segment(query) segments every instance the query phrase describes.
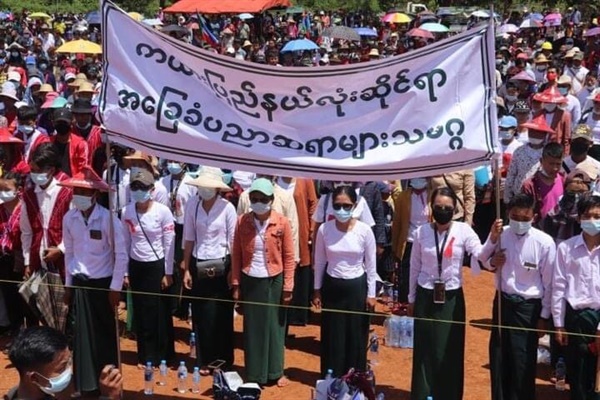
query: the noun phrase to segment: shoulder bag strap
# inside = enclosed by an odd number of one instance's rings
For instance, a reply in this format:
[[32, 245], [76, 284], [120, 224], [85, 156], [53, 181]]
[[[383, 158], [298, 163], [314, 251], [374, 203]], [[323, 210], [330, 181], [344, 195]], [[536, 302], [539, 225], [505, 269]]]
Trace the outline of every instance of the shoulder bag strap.
[[143, 225], [141, 222], [141, 220], [138, 213], [136, 209], [134, 207], [134, 211], [139, 224], [140, 228], [141, 229], [143, 234], [151, 248], [153, 252], [157, 258], [157, 261], [161, 259], [158, 255], [153, 246], [143, 227]]
[[450, 190], [451, 191], [463, 210], [463, 214], [467, 213], [464, 205], [464, 202], [460, 198], [455, 191], [451, 186], [448, 181], [445, 174], [442, 174], [443, 179], [446, 185]]

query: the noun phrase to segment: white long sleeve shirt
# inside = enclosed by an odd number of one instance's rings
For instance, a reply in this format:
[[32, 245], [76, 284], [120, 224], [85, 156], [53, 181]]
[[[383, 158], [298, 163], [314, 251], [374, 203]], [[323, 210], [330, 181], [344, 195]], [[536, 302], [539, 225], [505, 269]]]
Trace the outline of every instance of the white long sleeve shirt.
[[[521, 296], [526, 299], [542, 299], [541, 317], [545, 319], [549, 318], [551, 314], [552, 281], [556, 252], [556, 246], [551, 236], [533, 227], [523, 236], [516, 235], [510, 227], [506, 226], [501, 236], [502, 249], [505, 249], [506, 262], [501, 269], [499, 279], [496, 284], [499, 290], [508, 294]], [[483, 260], [489, 260], [497, 248], [489, 239], [485, 244], [481, 256]], [[488, 262], [484, 261], [485, 266]]]
[[[120, 222], [115, 214], [112, 218], [113, 229], [111, 233], [111, 217], [109, 211], [105, 208], [96, 204], [86, 223], [80, 210], [71, 209], [63, 218], [63, 240], [65, 247], [66, 286], [71, 286], [73, 275], [82, 274], [93, 279], [112, 277], [110, 288], [116, 291], [121, 291], [124, 275], [127, 270], [128, 258], [127, 250]], [[114, 233], [114, 243], [110, 238]]]
[[[57, 183], [56, 179], [53, 178], [49, 185], [44, 189], [36, 185], [35, 190], [40, 212], [40, 216], [43, 229], [42, 240], [40, 247], [40, 258], [42, 267], [47, 268], [43, 258], [44, 252], [48, 247], [48, 228], [50, 219], [59, 193], [62, 188]], [[25, 267], [30, 264], [30, 255], [33, 237], [33, 233], [27, 210], [27, 206], [25, 202], [21, 200], [21, 210], [20, 223], [22, 247]], [[64, 254], [64, 243], [59, 243], [58, 247]]]
[[[153, 201], [151, 207], [143, 214], [138, 214], [134, 203], [130, 203], [123, 211], [121, 219], [125, 242], [129, 257], [134, 260], [142, 262], [147, 262], [156, 261], [164, 258], [165, 264], [165, 275], [172, 275], [173, 271], [174, 255], [174, 240], [175, 236], [174, 227], [174, 220], [171, 212], [169, 208], [163, 204]], [[143, 231], [140, 225], [140, 221], [143, 227]]]
[[[322, 223], [333, 220], [335, 220], [333, 205], [333, 200], [331, 195], [325, 195], [320, 197], [314, 214], [312, 218], [314, 222]], [[353, 218], [354, 218], [366, 224], [371, 227], [375, 226], [375, 221], [365, 199], [361, 196], [359, 196], [353, 211]]]
[[[408, 299], [410, 303], [414, 303], [416, 297], [417, 285], [430, 290], [434, 288], [434, 282], [439, 279], [445, 282], [445, 290], [455, 290], [461, 288], [463, 283], [462, 270], [465, 251], [471, 254], [474, 259], [478, 259], [483, 247], [478, 236], [468, 224], [455, 221], [451, 225], [447, 232], [438, 234], [440, 249], [442, 253], [442, 274], [439, 276], [437, 255], [434, 232], [432, 224], [424, 224], [416, 230], [411, 253], [409, 285], [409, 294]], [[480, 270], [477, 263], [472, 263], [471, 271], [475, 275], [479, 274]], [[445, 234], [448, 236], [445, 247], [441, 249]]]
[[352, 229], [347, 232], [340, 231], [336, 226], [336, 221], [330, 221], [320, 225], [316, 238], [314, 265], [315, 274], [314, 281], [314, 288], [320, 291], [325, 273], [334, 278], [345, 279], [355, 279], [367, 273], [368, 297], [375, 297], [375, 288], [377, 275], [376, 270], [376, 245], [374, 235], [370, 226], [360, 221], [356, 221]]
[[161, 184], [166, 188], [169, 201], [168, 205], [173, 214], [177, 224], [184, 224], [186, 205], [189, 200], [197, 196], [197, 187], [188, 184], [192, 179], [189, 175], [184, 174], [182, 180], [173, 179], [173, 175], [168, 175], [160, 179]]
[[[559, 328], [564, 327], [566, 305], [567, 301], [575, 311], [588, 308], [600, 310], [600, 246], [590, 251], [585, 243], [582, 233], [563, 242], [558, 245], [553, 283], [552, 304], [552, 314], [555, 326]], [[597, 329], [600, 330], [600, 323]]]
[[192, 253], [195, 258], [201, 260], [206, 260], [222, 258], [227, 254], [231, 254], [231, 252], [237, 219], [237, 214], [234, 206], [228, 201], [220, 197], [216, 199], [208, 214], [204, 209], [197, 195], [190, 199], [186, 206], [184, 227], [183, 234], [184, 241], [194, 242], [194, 248]]

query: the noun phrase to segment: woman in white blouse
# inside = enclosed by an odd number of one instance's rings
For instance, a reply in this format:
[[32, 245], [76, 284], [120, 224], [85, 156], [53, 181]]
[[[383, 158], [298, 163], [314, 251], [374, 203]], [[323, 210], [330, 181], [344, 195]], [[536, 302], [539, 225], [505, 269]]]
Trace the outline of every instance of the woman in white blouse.
[[[189, 199], [186, 205], [183, 233], [184, 247], [184, 284], [187, 289], [192, 291], [192, 296], [200, 298], [191, 300], [192, 308], [193, 327], [197, 340], [197, 355], [196, 362], [202, 375], [209, 375], [208, 365], [215, 360], [225, 360], [225, 369], [233, 365], [233, 304], [228, 282], [228, 274], [230, 266], [230, 257], [237, 218], [236, 210], [231, 203], [220, 196], [220, 192], [233, 190], [223, 182], [221, 170], [204, 166], [199, 176], [187, 184], [198, 187], [198, 195]], [[204, 269], [197, 270], [197, 262], [209, 261], [221, 264], [225, 267], [222, 273], [206, 274]]]
[[170, 311], [170, 297], [148, 295], [148, 293], [161, 294], [171, 286], [174, 258], [174, 220], [169, 207], [152, 200], [152, 193], [154, 186], [154, 177], [149, 171], [141, 170], [131, 176], [130, 185], [132, 202], [124, 208], [121, 219], [129, 258], [128, 275], [124, 283], [130, 286], [133, 292], [134, 323], [138, 349], [138, 367], [143, 367], [147, 361], [159, 366], [161, 360], [173, 361], [174, 351], [173, 323]]
[[[316, 237], [314, 261], [315, 275], [313, 302], [314, 307], [363, 313], [375, 307], [376, 261], [376, 247], [375, 238], [370, 226], [354, 218], [353, 214], [357, 203], [357, 192], [350, 186], [339, 186], [332, 193], [332, 208], [335, 219], [324, 223], [319, 228]], [[366, 349], [368, 344], [369, 324], [369, 315], [338, 312], [323, 312], [321, 323], [321, 372], [324, 376], [328, 369], [332, 370], [334, 376], [342, 376], [351, 368], [366, 371]]]
[[[415, 231], [410, 263], [409, 298], [408, 313], [415, 316], [413, 366], [411, 393], [411, 400], [425, 400], [429, 395], [435, 399], [454, 400], [462, 400], [464, 375], [465, 313], [465, 303], [462, 288], [462, 262], [465, 251], [473, 255], [473, 259], [478, 258], [483, 247], [478, 236], [468, 224], [452, 220], [457, 206], [457, 200], [452, 190], [442, 186], [434, 191], [431, 198], [431, 209], [434, 223], [422, 225]], [[495, 224], [491, 235], [499, 235], [503, 229], [501, 221]], [[472, 264], [472, 273], [478, 273], [478, 262]]]

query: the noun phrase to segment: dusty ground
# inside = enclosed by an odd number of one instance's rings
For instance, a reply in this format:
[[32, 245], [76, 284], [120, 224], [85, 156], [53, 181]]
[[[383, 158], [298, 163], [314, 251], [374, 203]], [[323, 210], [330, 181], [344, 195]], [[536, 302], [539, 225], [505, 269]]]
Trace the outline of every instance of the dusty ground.
[[[491, 274], [486, 273], [476, 278], [471, 277], [469, 271], [465, 270], [466, 281], [465, 286], [467, 306], [467, 324], [465, 382], [465, 400], [477, 400], [490, 399], [488, 360], [487, 350], [489, 334], [488, 328], [474, 327], [473, 323], [490, 323], [491, 305], [494, 293]], [[318, 377], [319, 361], [319, 325], [310, 325], [306, 327], [291, 327], [289, 331], [297, 337], [288, 340], [286, 355], [286, 372], [292, 382], [288, 387], [282, 389], [275, 387], [266, 388], [261, 398], [265, 400], [291, 399], [296, 400], [308, 400], [311, 388]], [[412, 350], [394, 349], [381, 346], [380, 364], [375, 368], [378, 390], [384, 393], [386, 400], [394, 400], [409, 399], [412, 358]], [[124, 399], [146, 399], [142, 392], [143, 384], [143, 373], [135, 367], [135, 342], [123, 338], [121, 345], [125, 376]], [[183, 395], [176, 392], [175, 371], [170, 370], [168, 385], [163, 387], [156, 386], [154, 398], [161, 399], [192, 398], [211, 399], [211, 378], [204, 378], [201, 384], [202, 389], [199, 395], [190, 393]], [[552, 400], [568, 400], [568, 392], [557, 392], [549, 382], [549, 369], [540, 367], [538, 372], [537, 391], [537, 399]], [[0, 393], [4, 393], [18, 381], [18, 375], [4, 354], [0, 358]], [[184, 322], [176, 321], [177, 348], [180, 360], [186, 360], [187, 346], [185, 342], [189, 336], [189, 326]], [[236, 320], [236, 365], [243, 377], [243, 352], [239, 346], [241, 342], [241, 317]], [[375, 329], [379, 336], [383, 336], [382, 318], [376, 321]], [[4, 338], [0, 345], [5, 346], [8, 340]]]

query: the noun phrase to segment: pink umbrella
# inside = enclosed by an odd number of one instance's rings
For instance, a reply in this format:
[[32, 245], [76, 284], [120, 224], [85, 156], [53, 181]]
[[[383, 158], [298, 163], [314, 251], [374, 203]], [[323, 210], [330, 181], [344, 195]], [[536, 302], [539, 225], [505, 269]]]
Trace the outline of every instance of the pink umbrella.
[[430, 32], [426, 30], [417, 28], [414, 28], [409, 31], [408, 31], [407, 35], [413, 37], [418, 37], [428, 39], [435, 39], [434, 35]]
[[599, 35], [600, 35], [600, 27], [595, 27], [597, 28], [588, 29], [590, 30], [586, 31], [585, 35], [583, 36], [588, 37]]
[[544, 21], [559, 20], [563, 19], [562, 18], [562, 15], [558, 13], [552, 13], [550, 14], [549, 14], [544, 17]]

